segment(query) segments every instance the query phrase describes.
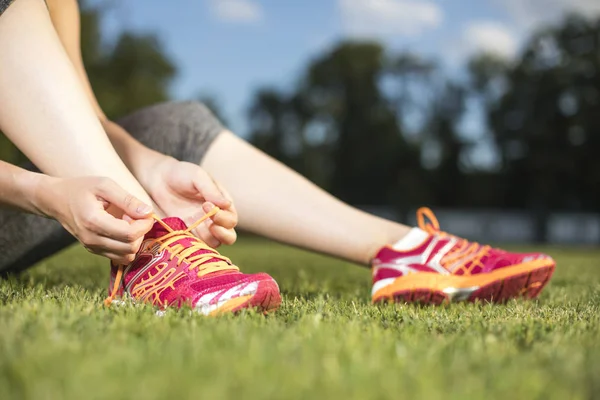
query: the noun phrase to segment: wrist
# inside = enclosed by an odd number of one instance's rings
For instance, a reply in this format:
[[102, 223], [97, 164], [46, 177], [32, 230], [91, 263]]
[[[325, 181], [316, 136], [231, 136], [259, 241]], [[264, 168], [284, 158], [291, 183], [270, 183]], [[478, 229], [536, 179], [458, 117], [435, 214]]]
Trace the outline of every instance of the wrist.
[[41, 174], [33, 174], [25, 185], [33, 212], [39, 215], [51, 218], [56, 218], [56, 196], [53, 186], [61, 179]]
[[178, 161], [174, 158], [157, 152], [153, 157], [149, 158], [146, 166], [136, 177], [142, 186], [152, 198], [156, 183], [160, 182], [160, 178], [169, 165]]
[[135, 139], [119, 125], [106, 119], [101, 121], [103, 127], [119, 156], [133, 175], [147, 191], [147, 185], [151, 184], [153, 176], [151, 172], [156, 164], [160, 163], [162, 159], [168, 157], [154, 150], [147, 147]]

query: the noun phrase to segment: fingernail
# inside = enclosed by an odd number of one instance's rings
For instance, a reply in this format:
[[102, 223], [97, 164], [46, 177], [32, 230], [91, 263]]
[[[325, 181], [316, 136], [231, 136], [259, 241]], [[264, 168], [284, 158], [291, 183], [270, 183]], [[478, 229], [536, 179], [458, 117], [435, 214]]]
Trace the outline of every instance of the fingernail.
[[141, 205], [137, 208], [137, 212], [143, 215], [150, 213], [152, 211], [152, 207], [144, 204], [145, 205]]

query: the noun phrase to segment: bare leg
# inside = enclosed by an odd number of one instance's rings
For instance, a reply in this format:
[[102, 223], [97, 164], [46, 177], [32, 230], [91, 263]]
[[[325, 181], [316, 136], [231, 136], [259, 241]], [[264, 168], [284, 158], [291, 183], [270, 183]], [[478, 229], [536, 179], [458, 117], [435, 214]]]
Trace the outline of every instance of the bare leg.
[[365, 213], [340, 201], [319, 188], [300, 175], [229, 132], [224, 132], [217, 137], [203, 159], [201, 166], [227, 189], [231, 194], [238, 210], [240, 228], [285, 243], [367, 265], [381, 246], [397, 241], [407, 234], [410, 228], [406, 226]]
[[148, 204], [151, 199], [120, 158], [107, 137], [86, 95], [75, 71], [52, 25], [46, 6], [42, 0], [22, 0], [14, 3], [0, 18], [0, 53], [2, 57], [0, 70], [0, 129], [28, 156], [30, 160], [46, 174], [61, 177], [90, 176], [105, 176], [111, 178], [126, 190]]

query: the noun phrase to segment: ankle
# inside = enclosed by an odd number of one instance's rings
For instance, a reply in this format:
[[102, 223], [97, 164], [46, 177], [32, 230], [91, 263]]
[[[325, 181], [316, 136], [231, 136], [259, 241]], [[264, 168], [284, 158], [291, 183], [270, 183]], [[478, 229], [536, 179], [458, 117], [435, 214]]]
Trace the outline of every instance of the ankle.
[[371, 245], [369, 246], [364, 253], [364, 257], [361, 257], [361, 263], [366, 266], [370, 267], [373, 259], [384, 246], [392, 246], [408, 236], [413, 228], [405, 225], [390, 222], [386, 230], [383, 231], [380, 237], [374, 239]]

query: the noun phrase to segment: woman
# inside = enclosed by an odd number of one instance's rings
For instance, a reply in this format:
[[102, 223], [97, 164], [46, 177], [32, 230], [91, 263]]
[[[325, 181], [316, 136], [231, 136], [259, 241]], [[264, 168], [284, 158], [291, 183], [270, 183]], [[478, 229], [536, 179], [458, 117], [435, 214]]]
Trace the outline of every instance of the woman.
[[372, 301], [393, 300], [437, 303], [448, 300], [504, 300], [518, 296], [536, 297], [552, 275], [555, 261], [542, 254], [514, 254], [484, 246], [441, 232], [435, 218], [428, 209], [419, 210], [419, 228], [412, 228], [364, 213], [337, 200], [302, 177], [233, 135], [200, 103], [169, 103], [146, 108], [115, 122], [108, 120], [96, 101], [83, 66], [79, 46], [79, 13], [75, 0], [0, 0], [0, 128], [43, 173], [32, 172], [6, 163], [0, 163], [0, 203], [18, 209], [0, 211], [0, 271], [20, 271], [78, 239], [89, 251], [111, 259], [110, 301], [123, 294], [161, 306], [186, 304], [207, 315], [253, 307], [271, 311], [281, 302], [278, 286], [268, 274], [243, 275], [233, 263], [214, 249], [221, 244], [232, 244], [236, 239], [235, 228], [239, 219], [239, 227], [263, 236], [372, 267], [373, 275]]

